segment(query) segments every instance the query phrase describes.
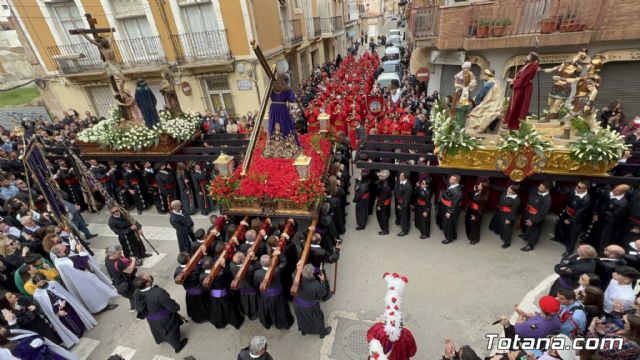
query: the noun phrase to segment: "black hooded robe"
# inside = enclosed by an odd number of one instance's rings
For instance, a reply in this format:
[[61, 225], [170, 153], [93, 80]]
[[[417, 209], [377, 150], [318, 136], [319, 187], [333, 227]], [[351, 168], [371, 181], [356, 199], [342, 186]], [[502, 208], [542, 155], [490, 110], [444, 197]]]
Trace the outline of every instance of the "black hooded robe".
[[138, 318], [147, 320], [153, 337], [157, 344], [164, 342], [168, 343], [175, 349], [180, 348], [180, 326], [184, 323], [178, 313], [180, 309], [179, 304], [172, 299], [167, 291], [157, 286], [154, 286], [147, 290], [137, 290], [134, 295], [136, 302], [136, 309]]
[[300, 286], [296, 297], [293, 302], [294, 310], [299, 330], [304, 334], [315, 334], [322, 335], [325, 331], [324, 315], [320, 307], [319, 301], [323, 299], [327, 294], [326, 288], [315, 279], [301, 279]]

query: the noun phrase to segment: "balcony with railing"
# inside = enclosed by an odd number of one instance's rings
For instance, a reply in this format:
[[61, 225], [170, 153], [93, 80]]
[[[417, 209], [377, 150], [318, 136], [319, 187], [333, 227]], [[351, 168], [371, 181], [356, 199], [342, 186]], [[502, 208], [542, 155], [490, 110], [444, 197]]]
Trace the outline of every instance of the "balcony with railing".
[[331, 18], [332, 22], [333, 30], [335, 32], [339, 32], [344, 30], [344, 20], [342, 16], [335, 16]]
[[333, 35], [334, 28], [332, 18], [322, 18], [320, 19], [321, 29], [321, 33], [323, 37], [332, 37]]
[[226, 30], [216, 30], [203, 32], [172, 35], [172, 40], [177, 53], [177, 60], [179, 64], [221, 64], [230, 62], [232, 59], [232, 55], [228, 45]]
[[[142, 38], [115, 40], [113, 45], [116, 53], [116, 64], [124, 70], [130, 69], [132, 70], [157, 68], [168, 63], [161, 43], [159, 37], [155, 36]], [[52, 46], [47, 47], [47, 52], [57, 69], [62, 74], [69, 75], [100, 72], [105, 70], [105, 65], [96, 46], [88, 42], [82, 42], [82, 43]]]
[[319, 17], [315, 17], [313, 18], [307, 18], [306, 21], [306, 26], [307, 34], [308, 38], [317, 38], [317, 37], [321, 36], [322, 32], [321, 26], [321, 22]]
[[294, 19], [296, 20], [281, 21], [281, 23], [283, 34], [283, 42], [285, 46], [294, 46], [300, 44], [303, 40], [302, 23], [300, 19]]
[[421, 7], [412, 9], [410, 13], [409, 29], [415, 40], [416, 39], [434, 37], [438, 35], [438, 30], [440, 9], [438, 5], [428, 5]]

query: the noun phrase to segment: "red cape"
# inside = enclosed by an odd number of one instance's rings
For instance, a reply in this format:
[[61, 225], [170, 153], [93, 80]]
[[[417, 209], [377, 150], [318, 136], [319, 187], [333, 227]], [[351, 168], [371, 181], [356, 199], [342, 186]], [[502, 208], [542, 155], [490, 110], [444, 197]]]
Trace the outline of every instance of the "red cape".
[[372, 339], [376, 339], [381, 343], [384, 350], [388, 355], [388, 360], [408, 360], [416, 354], [417, 350], [415, 339], [410, 331], [405, 327], [402, 328], [399, 339], [395, 342], [391, 342], [384, 329], [384, 323], [376, 323], [367, 331], [367, 339], [368, 343]]

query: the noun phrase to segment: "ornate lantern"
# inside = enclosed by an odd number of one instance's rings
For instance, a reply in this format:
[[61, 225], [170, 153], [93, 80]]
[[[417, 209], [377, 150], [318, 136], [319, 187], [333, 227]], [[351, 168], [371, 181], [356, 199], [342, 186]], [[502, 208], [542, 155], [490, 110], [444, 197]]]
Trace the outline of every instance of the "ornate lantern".
[[329, 115], [323, 112], [318, 117], [319, 125], [320, 129], [319, 132], [323, 133], [328, 132], [329, 124]]
[[214, 162], [215, 167], [221, 177], [226, 178], [230, 178], [234, 172], [235, 165], [234, 162], [234, 157], [223, 153], [222, 152]]
[[311, 157], [300, 155], [295, 160], [293, 165], [294, 165], [299, 176], [301, 181], [306, 180], [310, 175], [310, 171]]

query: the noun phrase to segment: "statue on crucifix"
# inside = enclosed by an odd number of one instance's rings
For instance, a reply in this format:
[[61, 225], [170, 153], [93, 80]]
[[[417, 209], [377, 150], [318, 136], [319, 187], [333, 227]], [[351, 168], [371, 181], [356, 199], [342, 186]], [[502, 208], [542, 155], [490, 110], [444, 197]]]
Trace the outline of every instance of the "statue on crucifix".
[[79, 32], [84, 38], [97, 47], [103, 59], [107, 75], [114, 78], [117, 82], [117, 86], [118, 92], [122, 92], [124, 89], [125, 78], [117, 58], [115, 50], [113, 46], [114, 39], [113, 36], [113, 28], [111, 28], [108, 36], [106, 37], [98, 35], [93, 39], [83, 32]]

